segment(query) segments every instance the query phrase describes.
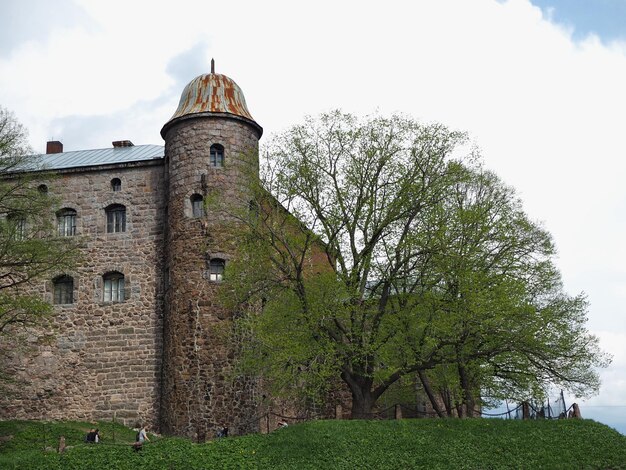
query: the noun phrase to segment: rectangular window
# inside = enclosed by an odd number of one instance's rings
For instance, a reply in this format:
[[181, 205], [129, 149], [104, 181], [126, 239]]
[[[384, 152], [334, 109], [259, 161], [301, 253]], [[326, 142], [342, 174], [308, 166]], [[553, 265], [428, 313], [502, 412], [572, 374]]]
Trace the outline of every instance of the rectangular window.
[[18, 241], [22, 241], [26, 239], [27, 233], [27, 227], [26, 220], [22, 218], [19, 218], [15, 220], [15, 240]]
[[201, 197], [197, 198], [193, 198], [191, 202], [192, 202], [192, 214], [194, 218], [198, 218], [203, 216], [204, 214], [204, 210], [203, 201]]
[[70, 279], [64, 279], [60, 281], [54, 283], [54, 304], [73, 304], [73, 281]]
[[64, 214], [57, 217], [58, 222], [58, 232], [59, 236], [74, 236], [76, 232], [76, 214]]
[[120, 232], [125, 232], [125, 210], [115, 209], [107, 212], [107, 233]]
[[120, 302], [124, 300], [124, 278], [113, 278], [111, 279], [104, 279], [104, 302]]

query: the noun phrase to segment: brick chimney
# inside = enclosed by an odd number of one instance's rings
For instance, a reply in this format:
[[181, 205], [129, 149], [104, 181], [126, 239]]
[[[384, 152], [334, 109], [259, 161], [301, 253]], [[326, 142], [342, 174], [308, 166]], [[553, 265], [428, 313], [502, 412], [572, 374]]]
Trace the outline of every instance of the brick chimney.
[[47, 143], [46, 150], [46, 154], [50, 154], [63, 153], [63, 144], [59, 141], [48, 141]]
[[121, 140], [119, 141], [113, 141], [112, 144], [114, 148], [131, 147], [135, 145], [129, 140]]

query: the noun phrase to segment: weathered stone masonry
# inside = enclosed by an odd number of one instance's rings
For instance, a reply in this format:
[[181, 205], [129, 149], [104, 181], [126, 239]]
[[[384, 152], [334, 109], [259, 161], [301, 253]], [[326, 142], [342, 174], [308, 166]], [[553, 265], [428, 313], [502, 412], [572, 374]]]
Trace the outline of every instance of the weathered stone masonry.
[[[164, 387], [162, 425], [164, 432], [194, 436], [201, 440], [212, 435], [220, 425], [227, 424], [236, 433], [248, 432], [258, 429], [258, 423], [250, 418], [254, 417], [253, 386], [242, 378], [233, 377], [232, 367], [235, 351], [224, 335], [224, 327], [232, 318], [232, 313], [225, 310], [216, 299], [217, 283], [207, 280], [206, 274], [210, 260], [216, 258], [228, 261], [236, 254], [233, 231], [237, 226], [235, 222], [219, 212], [210, 203], [206, 207], [206, 217], [192, 219], [185, 210], [185, 204], [193, 194], [216, 197], [224, 204], [247, 207], [249, 199], [246, 195], [247, 178], [251, 176], [250, 163], [258, 167], [258, 163], [248, 161], [245, 156], [257, 156], [259, 132], [256, 127], [245, 121], [233, 117], [202, 116], [189, 120], [183, 120], [168, 128], [165, 135], [167, 162], [169, 177], [167, 255], [166, 267], [170, 279], [167, 296], [163, 383]], [[212, 167], [209, 160], [209, 149], [214, 143], [224, 146], [225, 167]]]
[[[143, 420], [152, 425], [157, 425], [161, 367], [163, 292], [162, 284], [163, 216], [163, 172], [161, 163], [143, 164], [70, 170], [62, 172], [57, 179], [48, 182], [49, 192], [62, 198], [62, 207], [76, 209], [76, 235], [85, 241], [83, 258], [75, 272], [66, 273], [74, 278], [74, 304], [55, 306], [55, 316], [52, 329], [31, 335], [31, 351], [24, 355], [16, 350], [13, 371], [18, 379], [26, 379], [18, 398], [3, 401], [0, 405], [2, 418], [74, 419], [117, 419], [128, 424]], [[103, 274], [116, 270], [125, 276], [126, 301], [117, 303], [102, 302]], [[105, 208], [113, 203], [122, 204], [127, 208], [125, 233], [107, 233]], [[51, 279], [42, 286], [43, 295], [52, 302], [53, 287]], [[111, 187], [112, 178], [119, 178], [122, 183], [121, 191], [114, 192]]]
[[[74, 279], [74, 303], [54, 306], [56, 315], [51, 329], [31, 333], [29, 352], [15, 351], [9, 358], [9, 372], [26, 383], [12, 398], [0, 397], [0, 418], [49, 419], [115, 419], [130, 425], [140, 421], [162, 432], [204, 439], [212, 437], [218, 425], [228, 425], [234, 434], [258, 430], [253, 382], [232, 374], [236, 351], [225, 336], [234, 315], [219, 304], [216, 294], [217, 284], [206, 276], [212, 258], [227, 262], [237, 255], [233, 230], [237, 230], [236, 222], [205, 202], [217, 195], [222, 202], [245, 209], [249, 203], [247, 178], [258, 178], [258, 141], [263, 130], [252, 120], [239, 87], [230, 78], [212, 73], [197, 77], [184, 89], [178, 109], [161, 131], [166, 143], [164, 155], [127, 161], [120, 157], [106, 164], [91, 161], [88, 166], [57, 166], [58, 178], [47, 182], [50, 193], [62, 197], [62, 207], [76, 210], [76, 235], [84, 241], [83, 256], [74, 272], [60, 274]], [[104, 274], [116, 271], [124, 276], [125, 296], [118, 302], [103, 301]], [[108, 234], [105, 209], [115, 203], [126, 207], [126, 231]], [[209, 150], [214, 143], [223, 147], [224, 165], [212, 163]], [[192, 197], [203, 197], [206, 213], [200, 217], [192, 212]], [[52, 302], [54, 289], [52, 278], [41, 285], [41, 294]], [[110, 181], [115, 178], [121, 179], [121, 191], [115, 191]], [[60, 153], [58, 158], [70, 158], [70, 154]]]

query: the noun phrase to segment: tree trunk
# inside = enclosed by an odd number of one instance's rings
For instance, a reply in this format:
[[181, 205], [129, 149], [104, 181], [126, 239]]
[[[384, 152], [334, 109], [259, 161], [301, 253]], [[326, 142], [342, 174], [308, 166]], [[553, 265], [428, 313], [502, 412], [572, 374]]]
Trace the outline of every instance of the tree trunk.
[[444, 416], [443, 412], [433, 392], [428, 379], [427, 375], [422, 371], [418, 371], [418, 375], [426, 393], [429, 399], [434, 410], [440, 418], [443, 418]]
[[453, 417], [452, 401], [450, 393], [448, 389], [447, 388], [443, 388], [440, 392], [441, 397], [445, 407], [447, 416], [449, 417]]
[[473, 392], [471, 386], [471, 382], [467, 370], [462, 363], [458, 363], [458, 369], [460, 382], [463, 393], [463, 403], [465, 406], [466, 416], [472, 418], [474, 414], [475, 401], [473, 396]]
[[376, 401], [377, 396], [373, 394], [371, 389], [372, 383], [371, 379], [352, 375], [348, 372], [344, 371], [342, 374], [342, 378], [349, 387], [352, 395], [351, 419], [370, 419], [373, 417], [372, 413], [372, 409]]
[[352, 393], [352, 404], [351, 415], [352, 419], [369, 419], [373, 418], [372, 409], [375, 402], [371, 396], [367, 391], [366, 393], [356, 394]]

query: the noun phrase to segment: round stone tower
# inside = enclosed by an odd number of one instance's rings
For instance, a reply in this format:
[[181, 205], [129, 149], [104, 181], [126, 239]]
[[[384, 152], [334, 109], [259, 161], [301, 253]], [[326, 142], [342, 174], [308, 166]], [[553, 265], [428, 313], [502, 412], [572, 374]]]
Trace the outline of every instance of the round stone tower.
[[251, 178], [258, 178], [258, 142], [263, 129], [254, 121], [247, 108], [244, 96], [238, 85], [227, 76], [214, 73], [212, 61], [212, 73], [198, 76], [185, 87], [177, 110], [161, 131], [165, 144], [166, 192], [165, 298], [163, 380], [160, 423], [163, 433], [188, 436], [202, 441], [215, 435], [218, 427], [228, 426], [231, 433], [243, 433], [257, 430], [258, 424], [250, 420], [254, 415], [253, 384], [244, 378], [233, 376], [233, 366], [236, 350], [227, 339], [233, 313], [221, 305], [216, 295], [225, 267], [236, 254], [234, 231], [238, 224], [222, 210], [217, 210], [217, 205], [243, 208], [248, 207], [247, 189]]

